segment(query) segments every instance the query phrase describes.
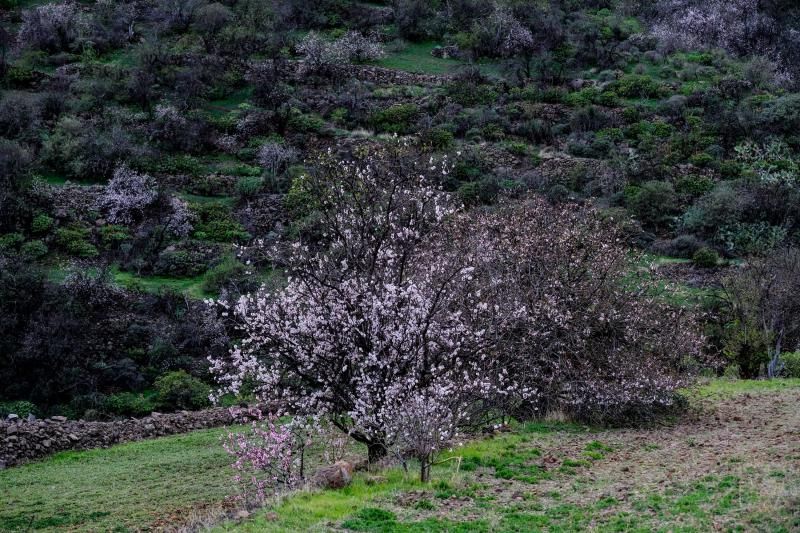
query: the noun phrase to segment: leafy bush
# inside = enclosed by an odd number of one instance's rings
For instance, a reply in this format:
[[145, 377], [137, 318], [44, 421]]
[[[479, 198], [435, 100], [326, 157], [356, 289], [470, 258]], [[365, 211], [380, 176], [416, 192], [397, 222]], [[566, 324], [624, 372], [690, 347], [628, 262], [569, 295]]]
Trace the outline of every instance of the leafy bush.
[[631, 194], [628, 201], [630, 208], [644, 225], [656, 227], [667, 227], [672, 221], [674, 216], [678, 211], [677, 197], [672, 185], [667, 182], [651, 181], [645, 183]]
[[227, 243], [246, 240], [251, 236], [245, 231], [243, 226], [232, 217], [230, 209], [222, 203], [218, 202], [213, 203], [197, 204], [192, 204], [191, 208], [196, 218], [194, 236], [199, 239], [217, 242], [223, 242]]
[[385, 109], [372, 113], [371, 122], [377, 131], [381, 132], [402, 134], [409, 133], [414, 121], [419, 113], [419, 108], [414, 104], [409, 103], [407, 104], [395, 104]]
[[0, 402], [0, 419], [6, 418], [10, 414], [15, 414], [22, 418], [27, 417], [30, 413], [38, 417], [40, 413], [36, 405], [28, 401], [21, 400], [19, 401], [12, 401]]
[[158, 402], [162, 407], [172, 409], [199, 409], [209, 405], [210, 387], [206, 384], [182, 370], [178, 370], [160, 376], [155, 382]]
[[246, 176], [238, 179], [236, 183], [236, 191], [239, 196], [244, 199], [252, 198], [257, 195], [263, 186], [263, 180], [261, 177], [253, 176]]
[[800, 378], [800, 350], [795, 352], [783, 353], [781, 359], [784, 365], [784, 373], [787, 377], [794, 378]]
[[693, 263], [698, 266], [704, 268], [711, 268], [716, 267], [719, 263], [720, 258], [718, 253], [710, 248], [705, 247], [699, 249], [693, 254], [692, 259]]
[[127, 228], [124, 226], [113, 224], [109, 224], [100, 228], [99, 233], [102, 244], [106, 247], [113, 247], [127, 240], [131, 239], [131, 236]]
[[425, 131], [421, 136], [421, 141], [425, 146], [429, 146], [432, 150], [439, 151], [444, 151], [450, 148], [453, 143], [453, 134], [448, 130], [441, 128], [434, 128]]
[[14, 250], [18, 249], [25, 240], [23, 235], [19, 233], [13, 232], [15, 233], [9, 233], [4, 235], [0, 235], [0, 251], [7, 251]]
[[24, 243], [21, 247], [20, 250], [23, 256], [32, 259], [38, 259], [44, 257], [48, 252], [48, 248], [44, 242], [40, 240], [35, 240]]
[[203, 279], [203, 290], [209, 293], [217, 293], [228, 283], [245, 274], [245, 266], [235, 258], [231, 256], [226, 258], [221, 262], [206, 272]]
[[47, 232], [52, 228], [53, 224], [53, 218], [43, 213], [40, 213], [33, 218], [31, 225], [31, 229], [32, 233], [37, 234], [43, 234]]
[[156, 404], [152, 399], [140, 393], [126, 392], [122, 392], [107, 396], [103, 403], [103, 410], [108, 414], [120, 416], [132, 416], [137, 417], [146, 416], [156, 410]]
[[621, 96], [631, 98], [642, 98], [655, 99], [660, 98], [666, 95], [666, 88], [660, 83], [645, 75], [628, 75], [613, 83], [615, 92]]
[[88, 240], [91, 233], [89, 229], [75, 226], [66, 228], [59, 228], [56, 232], [56, 242], [59, 246], [70, 254], [76, 256], [86, 258], [96, 257], [99, 254], [97, 248]]

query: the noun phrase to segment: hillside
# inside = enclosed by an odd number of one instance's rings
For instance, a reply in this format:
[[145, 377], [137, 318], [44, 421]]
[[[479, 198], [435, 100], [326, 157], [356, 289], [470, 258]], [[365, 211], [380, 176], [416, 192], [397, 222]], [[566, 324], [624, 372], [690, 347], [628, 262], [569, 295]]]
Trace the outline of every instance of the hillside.
[[0, 481], [14, 505], [0, 511], [0, 529], [192, 529], [427, 531], [796, 529], [796, 381], [800, 376], [800, 26], [800, 8], [788, 0], [317, 0], [0, 0]]

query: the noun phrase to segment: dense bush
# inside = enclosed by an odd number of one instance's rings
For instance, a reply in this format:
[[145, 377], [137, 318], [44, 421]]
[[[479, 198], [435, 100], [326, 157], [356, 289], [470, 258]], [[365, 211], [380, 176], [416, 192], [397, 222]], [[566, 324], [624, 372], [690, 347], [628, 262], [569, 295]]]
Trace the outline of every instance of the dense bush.
[[800, 352], [790, 352], [781, 354], [781, 360], [784, 366], [784, 374], [789, 377], [794, 378], [800, 378]]
[[712, 268], [718, 266], [720, 259], [719, 254], [715, 251], [709, 248], [701, 248], [692, 255], [693, 264], [703, 268]]
[[157, 399], [161, 408], [176, 409], [199, 409], [209, 405], [210, 387], [198, 379], [181, 370], [165, 374], [156, 379], [154, 386], [157, 392]]
[[146, 416], [156, 410], [157, 405], [151, 398], [140, 393], [125, 392], [108, 395], [104, 400], [102, 406], [103, 411], [111, 415], [139, 417]]

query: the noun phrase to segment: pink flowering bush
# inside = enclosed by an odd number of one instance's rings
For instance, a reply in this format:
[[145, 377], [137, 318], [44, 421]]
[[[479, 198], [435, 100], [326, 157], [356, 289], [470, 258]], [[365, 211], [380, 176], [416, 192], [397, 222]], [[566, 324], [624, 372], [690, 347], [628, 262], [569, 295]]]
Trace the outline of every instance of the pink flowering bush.
[[244, 411], [231, 412], [235, 416], [250, 422], [249, 433], [229, 433], [223, 444], [224, 449], [236, 459], [232, 465], [236, 473], [234, 479], [239, 483], [242, 489], [241, 497], [249, 502], [262, 502], [269, 496], [280, 490], [296, 486], [302, 479], [302, 450], [304, 443], [292, 429], [290, 425], [280, 424], [276, 416], [270, 414], [265, 418], [257, 408]]

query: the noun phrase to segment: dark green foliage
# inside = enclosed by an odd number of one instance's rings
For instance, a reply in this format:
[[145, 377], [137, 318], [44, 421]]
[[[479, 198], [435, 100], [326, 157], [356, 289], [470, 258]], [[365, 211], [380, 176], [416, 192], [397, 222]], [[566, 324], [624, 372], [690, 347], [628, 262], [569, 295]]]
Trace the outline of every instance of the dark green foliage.
[[644, 182], [641, 187], [633, 188], [626, 192], [627, 198], [626, 202], [636, 216], [644, 225], [659, 228], [666, 228], [673, 222], [674, 216], [678, 214], [678, 200], [673, 187], [670, 183], [657, 181]]
[[157, 406], [152, 398], [140, 393], [122, 392], [107, 396], [103, 402], [102, 407], [105, 412], [111, 415], [139, 417], [146, 416], [156, 410]]
[[707, 248], [701, 248], [694, 253], [692, 257], [692, 260], [694, 264], [702, 268], [712, 268], [718, 266], [720, 259], [719, 254], [712, 249], [705, 247]]
[[421, 138], [421, 142], [426, 146], [435, 151], [446, 151], [452, 146], [454, 138], [451, 132], [443, 128], [436, 128], [430, 129], [422, 133]]
[[199, 409], [209, 405], [210, 387], [206, 384], [182, 370], [168, 373], [156, 379], [154, 386], [157, 392], [157, 399], [162, 408], [175, 409]]
[[250, 237], [242, 225], [233, 218], [229, 207], [219, 201], [200, 204], [193, 204], [191, 207], [196, 217], [196, 221], [194, 225], [194, 236], [198, 239], [216, 242], [228, 243], [246, 240]]
[[784, 366], [784, 375], [793, 378], [800, 378], [800, 351], [795, 352], [790, 352], [781, 354], [781, 360]]
[[77, 226], [56, 229], [55, 240], [59, 247], [71, 255], [78, 257], [87, 258], [95, 257], [99, 254], [97, 248], [90, 242], [91, 232], [88, 228]]
[[0, 401], [0, 419], [4, 419], [10, 414], [17, 414], [20, 418], [24, 418], [31, 414], [38, 417], [41, 414], [36, 405], [27, 401]]
[[244, 199], [252, 198], [260, 192], [264, 185], [263, 180], [260, 176], [246, 176], [238, 179], [236, 183], [236, 191], [239, 196]]
[[402, 134], [409, 133], [415, 119], [419, 113], [419, 108], [414, 104], [396, 104], [374, 113], [371, 118], [371, 122], [377, 131], [381, 132]]
[[209, 293], [218, 293], [227, 283], [237, 281], [245, 272], [245, 266], [234, 257], [226, 257], [217, 265], [207, 271], [203, 278], [203, 289]]
[[46, 244], [40, 240], [32, 240], [24, 243], [20, 248], [20, 253], [26, 257], [33, 260], [43, 258], [48, 252], [48, 248]]
[[614, 91], [621, 96], [629, 98], [638, 98], [655, 99], [664, 97], [667, 93], [666, 88], [659, 82], [646, 75], [627, 75], [614, 83]]

